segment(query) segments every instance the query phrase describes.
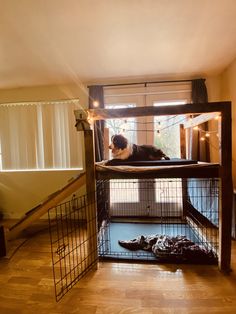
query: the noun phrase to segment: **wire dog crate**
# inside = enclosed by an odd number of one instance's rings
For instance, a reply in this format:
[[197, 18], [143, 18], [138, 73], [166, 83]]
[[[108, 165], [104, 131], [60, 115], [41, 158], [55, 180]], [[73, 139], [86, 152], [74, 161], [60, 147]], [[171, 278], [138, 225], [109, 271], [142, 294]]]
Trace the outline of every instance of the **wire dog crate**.
[[131, 179], [121, 180], [98, 180], [96, 193], [79, 197], [73, 196], [71, 200], [52, 208], [48, 211], [55, 293], [57, 302], [91, 269], [95, 267], [99, 256], [102, 259], [125, 259], [139, 261], [209, 263], [217, 263], [219, 243], [218, 236], [218, 179]]
[[219, 199], [218, 192], [218, 179], [190, 179], [172, 178], [170, 179], [123, 179], [101, 180], [97, 181], [97, 191], [99, 226], [99, 253], [100, 257], [109, 259], [114, 258], [123, 259], [180, 262], [203, 263], [217, 263], [219, 243], [218, 236], [218, 203]]

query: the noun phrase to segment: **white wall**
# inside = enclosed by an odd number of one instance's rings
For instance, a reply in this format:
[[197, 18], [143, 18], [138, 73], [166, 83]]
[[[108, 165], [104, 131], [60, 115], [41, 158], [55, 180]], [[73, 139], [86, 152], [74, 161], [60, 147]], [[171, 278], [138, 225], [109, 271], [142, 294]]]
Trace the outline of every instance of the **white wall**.
[[221, 77], [221, 99], [224, 100], [230, 100], [232, 103], [232, 151], [233, 159], [232, 163], [233, 171], [233, 180], [234, 188], [236, 188], [236, 58], [225, 70], [222, 74]]
[[60, 100], [76, 98], [80, 98], [80, 103], [83, 108], [87, 107], [88, 99], [88, 90], [83, 84], [77, 85], [69, 84], [71, 85], [47, 86], [30, 87], [0, 90], [0, 103], [15, 102], [33, 101], [48, 100]]
[[79, 171], [74, 171], [66, 170], [64, 171], [41, 171], [33, 172], [35, 171], [25, 172], [13, 172], [1, 173], [0, 178], [0, 208], [4, 215], [4, 218], [18, 218], [22, 217], [25, 213], [34, 207], [38, 205], [50, 195], [60, 189], [67, 184], [70, 179], [78, 175]]

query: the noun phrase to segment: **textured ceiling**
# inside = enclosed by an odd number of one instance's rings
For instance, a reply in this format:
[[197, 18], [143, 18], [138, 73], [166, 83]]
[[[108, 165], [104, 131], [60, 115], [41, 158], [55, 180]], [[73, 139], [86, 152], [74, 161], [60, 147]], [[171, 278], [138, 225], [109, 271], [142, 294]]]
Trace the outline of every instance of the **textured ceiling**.
[[220, 73], [236, 56], [236, 0], [43, 0], [0, 0], [0, 88], [54, 84], [104, 81], [135, 77], [161, 77], [211, 75]]

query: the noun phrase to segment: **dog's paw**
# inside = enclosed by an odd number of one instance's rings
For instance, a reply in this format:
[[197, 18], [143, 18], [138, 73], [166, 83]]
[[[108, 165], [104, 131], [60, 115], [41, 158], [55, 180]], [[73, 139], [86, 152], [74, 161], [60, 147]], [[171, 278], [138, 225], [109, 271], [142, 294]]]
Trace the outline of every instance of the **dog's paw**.
[[120, 162], [120, 160], [118, 159], [110, 159], [112, 160], [108, 160], [105, 164], [107, 166], [114, 166], [119, 164]]

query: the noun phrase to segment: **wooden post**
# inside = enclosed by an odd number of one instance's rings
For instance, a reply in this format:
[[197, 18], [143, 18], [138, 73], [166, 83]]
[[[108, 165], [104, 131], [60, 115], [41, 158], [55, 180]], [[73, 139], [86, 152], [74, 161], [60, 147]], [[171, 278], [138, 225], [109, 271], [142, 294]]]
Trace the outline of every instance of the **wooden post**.
[[108, 149], [110, 139], [109, 138], [109, 128], [104, 128], [104, 157], [107, 161], [109, 158], [109, 147]]
[[87, 224], [88, 251], [88, 266], [94, 265], [95, 268], [97, 268], [98, 255], [97, 244], [97, 214], [95, 188], [95, 166], [94, 155], [93, 134], [93, 130], [85, 130], [84, 133], [85, 155], [86, 179], [87, 204], [86, 212]]
[[180, 149], [181, 157], [182, 159], [186, 159], [186, 142], [185, 129], [183, 124], [180, 124]]
[[221, 165], [220, 169], [221, 187], [220, 189], [221, 193], [220, 197], [221, 203], [219, 214], [219, 241], [220, 245], [219, 250], [219, 266], [220, 270], [226, 272], [230, 271], [231, 251], [231, 235], [232, 213], [232, 198], [233, 194], [232, 173], [232, 152], [231, 117], [231, 103], [227, 103], [223, 105], [221, 121]]
[[[183, 220], [187, 217], [186, 216], [188, 205], [187, 198], [188, 194], [187, 187], [187, 180], [186, 178], [182, 178], [182, 203], [183, 209], [182, 218]], [[186, 131], [184, 127], [184, 124], [180, 124], [180, 149], [181, 157], [182, 159], [186, 159], [186, 135], [185, 133]]]
[[7, 252], [7, 243], [5, 235], [5, 230], [4, 226], [0, 226], [0, 257], [2, 257], [6, 256]]

